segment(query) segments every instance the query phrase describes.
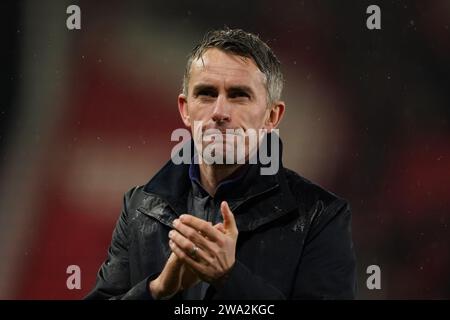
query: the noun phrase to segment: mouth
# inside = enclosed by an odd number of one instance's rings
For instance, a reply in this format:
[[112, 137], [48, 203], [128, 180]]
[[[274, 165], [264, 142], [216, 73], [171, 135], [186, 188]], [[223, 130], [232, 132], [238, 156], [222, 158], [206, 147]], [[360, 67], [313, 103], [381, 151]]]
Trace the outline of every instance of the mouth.
[[217, 135], [221, 134], [223, 136], [245, 136], [245, 130], [242, 128], [224, 128], [226, 129], [220, 128], [210, 128], [204, 127], [206, 128], [202, 128], [202, 135], [205, 136]]

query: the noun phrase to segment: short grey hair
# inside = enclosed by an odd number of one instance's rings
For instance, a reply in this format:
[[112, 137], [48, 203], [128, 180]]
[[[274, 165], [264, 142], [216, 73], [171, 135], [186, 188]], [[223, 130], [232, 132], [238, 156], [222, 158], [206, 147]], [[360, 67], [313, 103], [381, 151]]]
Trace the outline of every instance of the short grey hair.
[[260, 70], [265, 76], [265, 82], [267, 93], [267, 100], [270, 105], [280, 100], [283, 87], [283, 75], [281, 71], [281, 64], [269, 46], [256, 35], [251, 33], [246, 32], [240, 29], [223, 29], [210, 31], [204, 36], [201, 42], [196, 45], [189, 55], [183, 79], [183, 84], [182, 91], [187, 97], [188, 91], [188, 85], [191, 67], [194, 60], [201, 58], [206, 51], [211, 48], [216, 48], [225, 52], [248, 58], [252, 58]]

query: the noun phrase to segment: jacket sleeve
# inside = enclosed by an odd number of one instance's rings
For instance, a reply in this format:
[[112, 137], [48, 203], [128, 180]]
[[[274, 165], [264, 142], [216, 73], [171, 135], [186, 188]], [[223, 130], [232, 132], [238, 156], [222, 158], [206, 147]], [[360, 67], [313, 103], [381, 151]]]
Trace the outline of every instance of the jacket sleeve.
[[135, 189], [135, 187], [125, 194], [123, 206], [121, 214], [117, 222], [113, 232], [112, 241], [108, 251], [107, 259], [102, 264], [98, 272], [95, 287], [85, 298], [86, 300], [99, 299], [109, 299], [113, 300], [120, 299], [153, 299], [148, 289], [148, 283], [159, 275], [157, 274], [151, 275], [135, 285], [131, 288], [130, 281], [129, 258], [128, 254], [129, 242], [127, 205]]
[[292, 292], [287, 295], [260, 277], [251, 272], [247, 267], [237, 260], [226, 282], [219, 288], [212, 288], [208, 296], [212, 299], [222, 300], [227, 299], [354, 299], [356, 289], [356, 265], [351, 233], [351, 217], [350, 208], [346, 203], [342, 207], [342, 201], [336, 201], [312, 219], [310, 231], [307, 236], [303, 252], [294, 281]]
[[356, 294], [356, 259], [353, 245], [351, 227], [351, 211], [348, 203], [341, 200], [336, 200], [328, 207], [313, 218], [311, 222], [311, 227], [306, 240], [295, 284], [293, 295], [293, 299], [354, 299]]

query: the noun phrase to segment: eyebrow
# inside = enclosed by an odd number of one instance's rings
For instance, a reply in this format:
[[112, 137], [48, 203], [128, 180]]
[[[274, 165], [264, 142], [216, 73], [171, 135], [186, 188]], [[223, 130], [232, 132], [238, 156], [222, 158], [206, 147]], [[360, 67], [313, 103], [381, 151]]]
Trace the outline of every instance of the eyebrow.
[[230, 88], [228, 88], [227, 92], [243, 92], [247, 93], [252, 99], [255, 95], [254, 92], [251, 87], [244, 85], [239, 85], [235, 86], [231, 86]]
[[193, 95], [197, 95], [200, 92], [206, 90], [217, 91], [217, 90], [213, 85], [203, 84], [198, 84], [194, 86], [193, 91]]

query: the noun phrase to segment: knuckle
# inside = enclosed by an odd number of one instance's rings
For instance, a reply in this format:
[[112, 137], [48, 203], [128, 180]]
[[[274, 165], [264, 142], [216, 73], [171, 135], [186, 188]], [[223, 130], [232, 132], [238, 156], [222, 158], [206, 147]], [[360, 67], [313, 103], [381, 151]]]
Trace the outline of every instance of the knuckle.
[[222, 247], [224, 244], [224, 240], [220, 237], [218, 238], [217, 238], [216, 242], [219, 247]]
[[191, 239], [195, 236], [195, 232], [191, 229], [187, 229], [185, 233], [188, 238]]
[[211, 228], [211, 224], [210, 223], [205, 221], [201, 221], [200, 228], [201, 226], [202, 230], [209, 230], [207, 229]]
[[187, 241], [183, 241], [181, 246], [183, 246], [181, 247], [185, 250], [188, 250], [190, 246], [189, 247], [189, 242]]

